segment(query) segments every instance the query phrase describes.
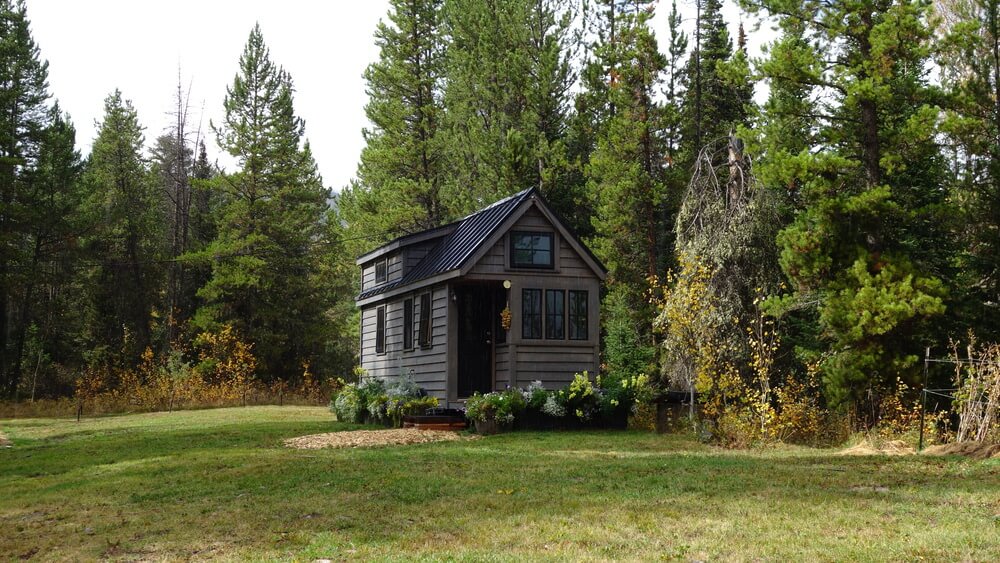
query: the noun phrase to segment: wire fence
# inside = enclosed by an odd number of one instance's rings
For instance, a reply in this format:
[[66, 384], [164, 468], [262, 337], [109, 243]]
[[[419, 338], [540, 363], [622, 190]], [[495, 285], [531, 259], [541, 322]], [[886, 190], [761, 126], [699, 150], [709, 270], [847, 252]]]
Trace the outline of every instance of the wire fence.
[[[946, 381], [950, 384], [956, 384], [955, 371], [965, 366], [998, 366], [996, 361], [971, 357], [967, 358], [962, 358], [956, 355], [948, 358], [931, 358], [931, 348], [927, 347], [925, 351], [923, 374], [924, 381], [921, 393], [921, 403], [919, 437], [918, 451], [923, 449], [925, 441], [925, 422], [928, 412], [939, 412], [944, 408], [948, 410], [953, 410], [959, 389], [955, 387], [931, 387]], [[950, 366], [954, 369], [949, 373], [947, 379], [943, 378], [940, 373], [932, 373], [934, 366]], [[977, 397], [971, 401], [970, 406], [975, 407], [981, 406], [985, 402]]]

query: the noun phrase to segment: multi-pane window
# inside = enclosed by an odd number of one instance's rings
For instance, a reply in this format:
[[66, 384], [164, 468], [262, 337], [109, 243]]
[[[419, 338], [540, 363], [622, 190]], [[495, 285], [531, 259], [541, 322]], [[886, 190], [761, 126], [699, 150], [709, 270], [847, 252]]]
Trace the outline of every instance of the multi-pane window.
[[432, 308], [431, 303], [431, 293], [423, 293], [420, 297], [418, 340], [419, 344], [423, 349], [432, 346], [431, 321]]
[[529, 339], [538, 339], [542, 338], [542, 289], [522, 289], [522, 338]]
[[376, 339], [375, 343], [376, 353], [379, 354], [385, 353], [385, 331], [386, 327], [385, 310], [385, 306], [379, 306], [376, 311]]
[[550, 290], [545, 291], [545, 339], [565, 339], [565, 292], [562, 290]]
[[406, 298], [403, 303], [403, 343], [404, 349], [409, 350], [413, 348], [414, 318], [414, 302], [412, 298]]
[[520, 268], [554, 268], [553, 254], [553, 232], [525, 232], [513, 231], [510, 236], [511, 244], [511, 267]]
[[375, 267], [375, 284], [383, 283], [387, 281], [387, 260], [383, 259], [376, 262]]
[[568, 293], [568, 325], [569, 339], [574, 340], [588, 340], [588, 291], [580, 291], [570, 290]]

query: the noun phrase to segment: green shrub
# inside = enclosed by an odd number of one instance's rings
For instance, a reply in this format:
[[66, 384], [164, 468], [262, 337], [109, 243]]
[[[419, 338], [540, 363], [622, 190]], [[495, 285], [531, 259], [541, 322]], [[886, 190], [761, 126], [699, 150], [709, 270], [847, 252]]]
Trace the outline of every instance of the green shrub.
[[410, 379], [400, 379], [386, 383], [379, 379], [371, 379], [361, 384], [349, 384], [344, 387], [331, 404], [331, 409], [341, 421], [358, 423], [367, 422], [392, 425], [398, 427], [402, 425], [402, 416], [407, 415], [423, 414], [428, 408], [438, 407], [438, 400], [433, 397], [421, 397], [421, 388]]
[[331, 402], [331, 409], [336, 416], [338, 421], [352, 423], [362, 423], [366, 412], [361, 392], [357, 384], [351, 383], [341, 388], [340, 390]]
[[601, 391], [600, 395], [601, 401], [600, 409], [606, 415], [623, 411], [632, 414], [636, 404], [640, 402], [648, 402], [652, 397], [652, 389], [649, 384], [649, 377], [642, 373], [638, 375], [630, 376], [623, 376], [612, 374], [603, 376], [599, 375], [596, 380], [596, 385]]

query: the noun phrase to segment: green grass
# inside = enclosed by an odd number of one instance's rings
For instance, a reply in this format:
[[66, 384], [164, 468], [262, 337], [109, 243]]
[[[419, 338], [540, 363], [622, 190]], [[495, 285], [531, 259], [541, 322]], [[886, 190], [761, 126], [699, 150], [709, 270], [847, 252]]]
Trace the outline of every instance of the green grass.
[[747, 452], [726, 451], [698, 444], [685, 437], [616, 432], [516, 433], [469, 441], [371, 449], [302, 451], [282, 448], [283, 438], [349, 428], [332, 422], [326, 409], [310, 407], [254, 407], [94, 418], [79, 423], [65, 419], [1, 420], [0, 426], [15, 446], [0, 450], [0, 561], [26, 556], [36, 560], [213, 558], [266, 560], [359, 559], [456, 559], [479, 560], [562, 559], [795, 560], [994, 560], [1000, 551], [1000, 462], [928, 457], [841, 457], [828, 450], [789, 448]]

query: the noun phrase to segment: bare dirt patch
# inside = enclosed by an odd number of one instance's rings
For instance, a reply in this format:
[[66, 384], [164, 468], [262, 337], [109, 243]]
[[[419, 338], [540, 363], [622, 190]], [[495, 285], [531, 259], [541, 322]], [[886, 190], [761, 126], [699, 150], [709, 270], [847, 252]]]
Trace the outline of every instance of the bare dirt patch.
[[860, 456], [885, 455], [897, 456], [904, 455], [911, 455], [916, 453], [915, 449], [904, 442], [897, 440], [887, 441], [876, 444], [867, 440], [856, 445], [839, 452], [839, 455]]
[[443, 441], [455, 441], [472, 439], [472, 436], [463, 436], [456, 432], [432, 430], [421, 430], [410, 428], [402, 429], [366, 430], [336, 432], [303, 436], [285, 440], [284, 444], [288, 447], [302, 449], [343, 448], [371, 447], [376, 446], [416, 444]]
[[935, 455], [939, 456], [952, 455], [961, 455], [977, 459], [1000, 458], [1000, 444], [994, 444], [976, 441], [970, 441], [931, 446], [920, 452], [926, 455]]

